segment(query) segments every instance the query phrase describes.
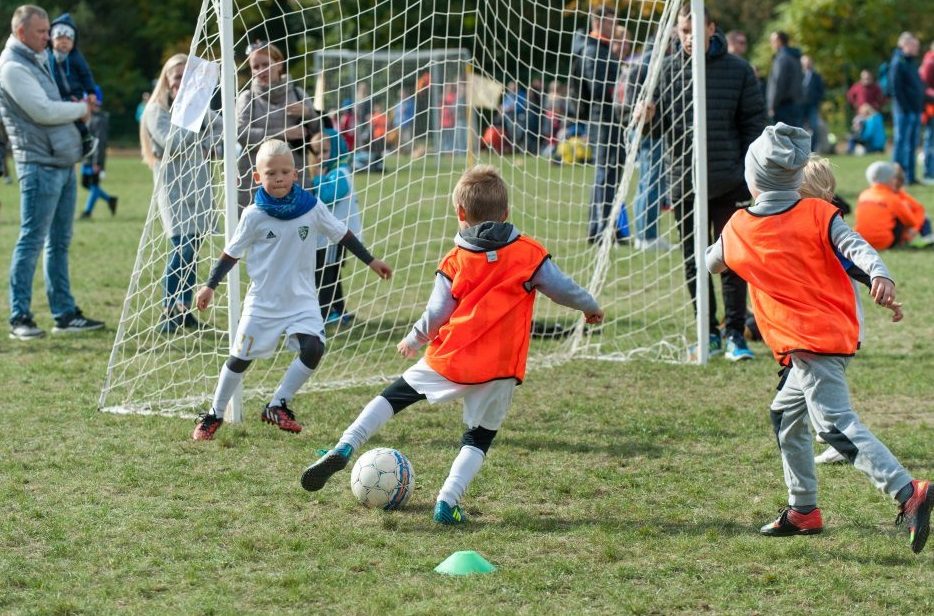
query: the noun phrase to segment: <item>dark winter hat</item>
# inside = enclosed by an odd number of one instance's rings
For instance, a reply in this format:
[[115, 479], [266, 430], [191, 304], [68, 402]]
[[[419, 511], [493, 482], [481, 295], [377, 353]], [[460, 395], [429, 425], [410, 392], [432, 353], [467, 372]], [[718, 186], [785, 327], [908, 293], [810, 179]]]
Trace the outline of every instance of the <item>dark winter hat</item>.
[[76, 29], [65, 23], [56, 23], [51, 29], [50, 35], [53, 40], [62, 37], [66, 37], [74, 40], [76, 36]]

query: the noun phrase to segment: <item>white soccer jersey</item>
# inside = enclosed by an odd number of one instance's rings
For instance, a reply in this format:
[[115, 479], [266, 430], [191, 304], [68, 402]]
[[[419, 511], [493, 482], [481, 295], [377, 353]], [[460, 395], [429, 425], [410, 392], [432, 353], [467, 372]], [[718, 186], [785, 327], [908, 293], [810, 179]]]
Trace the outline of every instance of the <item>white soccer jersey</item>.
[[274, 218], [252, 205], [245, 209], [233, 237], [223, 251], [230, 256], [241, 260], [245, 255], [250, 284], [241, 314], [278, 318], [313, 310], [320, 311], [314, 279], [316, 250], [318, 234], [322, 234], [336, 244], [347, 232], [347, 226], [340, 221], [322, 204], [318, 203], [312, 210], [294, 219], [284, 220]]

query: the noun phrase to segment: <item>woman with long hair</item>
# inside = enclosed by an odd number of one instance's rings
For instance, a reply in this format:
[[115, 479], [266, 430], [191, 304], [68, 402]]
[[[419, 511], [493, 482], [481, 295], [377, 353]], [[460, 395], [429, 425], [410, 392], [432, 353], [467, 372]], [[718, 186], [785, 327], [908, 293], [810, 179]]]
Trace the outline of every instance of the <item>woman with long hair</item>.
[[213, 231], [215, 222], [211, 171], [209, 157], [222, 136], [220, 117], [213, 111], [208, 112], [201, 130], [194, 132], [171, 124], [171, 108], [178, 94], [187, 60], [186, 54], [176, 54], [166, 61], [144, 111], [140, 128], [140, 140], [143, 159], [153, 172], [154, 190], [165, 232], [172, 245], [164, 276], [163, 317], [159, 326], [163, 333], [172, 333], [180, 327], [197, 328], [198, 323], [191, 311], [193, 292], [196, 283], [197, 253], [203, 238]]
[[243, 150], [238, 162], [239, 178], [238, 202], [241, 209], [250, 204], [257, 186], [253, 179], [256, 152], [261, 144], [268, 139], [274, 138], [286, 141], [292, 150], [296, 168], [299, 172], [299, 182], [303, 183], [306, 164], [304, 158], [305, 124], [319, 116], [313, 107], [312, 100], [296, 83], [289, 80], [284, 55], [274, 44], [258, 41], [248, 47], [248, 59], [251, 75], [250, 86], [238, 95], [236, 106], [238, 130], [238, 141]]

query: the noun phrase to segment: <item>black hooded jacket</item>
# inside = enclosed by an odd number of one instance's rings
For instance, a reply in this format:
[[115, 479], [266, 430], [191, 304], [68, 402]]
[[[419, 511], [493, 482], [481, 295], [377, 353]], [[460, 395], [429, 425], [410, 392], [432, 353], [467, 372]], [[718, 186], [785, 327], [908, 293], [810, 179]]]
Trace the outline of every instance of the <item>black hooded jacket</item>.
[[[725, 195], [744, 183], [744, 158], [749, 145], [760, 135], [766, 125], [766, 111], [762, 94], [751, 65], [741, 58], [728, 53], [724, 35], [718, 30], [711, 38], [706, 57], [707, 165], [708, 193], [709, 199]], [[671, 162], [671, 178], [687, 177], [687, 182], [672, 182], [672, 199], [677, 202], [690, 192], [691, 146], [693, 142], [693, 118], [691, 57], [682, 51], [677, 51], [665, 59], [659, 81], [661, 90], [655, 98]]]

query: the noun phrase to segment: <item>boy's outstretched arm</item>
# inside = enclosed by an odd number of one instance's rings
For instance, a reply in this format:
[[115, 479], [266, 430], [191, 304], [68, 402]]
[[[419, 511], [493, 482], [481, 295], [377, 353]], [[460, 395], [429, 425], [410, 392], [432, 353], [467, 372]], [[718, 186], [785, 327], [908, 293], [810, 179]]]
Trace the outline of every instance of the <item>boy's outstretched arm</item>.
[[587, 323], [594, 324], [601, 323], [605, 314], [597, 302], [589, 292], [560, 270], [549, 256], [542, 263], [531, 279], [525, 283], [527, 290], [537, 290], [556, 303], [583, 312]]
[[375, 258], [352, 232], [348, 230], [339, 243], [347, 250], [363, 262], [382, 279], [389, 279], [392, 275], [392, 268], [387, 264], [381, 260]]
[[870, 293], [876, 303], [891, 310], [893, 314], [893, 323], [903, 319], [902, 304], [896, 301], [895, 284], [894, 279], [882, 260], [877, 251], [856, 232], [849, 227], [841, 217], [837, 216], [833, 220], [830, 230], [830, 239], [837, 251], [845, 257], [866, 274], [871, 279]]
[[421, 348], [436, 337], [441, 327], [448, 322], [458, 304], [451, 292], [451, 281], [440, 272], [436, 274], [434, 287], [425, 310], [408, 335], [397, 344], [397, 349], [402, 356], [409, 358], [415, 357]]
[[213, 298], [215, 289], [229, 272], [237, 263], [238, 259], [222, 252], [220, 256], [212, 268], [207, 282], [198, 291], [195, 300], [195, 304], [199, 311], [205, 310], [210, 304]]

